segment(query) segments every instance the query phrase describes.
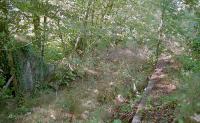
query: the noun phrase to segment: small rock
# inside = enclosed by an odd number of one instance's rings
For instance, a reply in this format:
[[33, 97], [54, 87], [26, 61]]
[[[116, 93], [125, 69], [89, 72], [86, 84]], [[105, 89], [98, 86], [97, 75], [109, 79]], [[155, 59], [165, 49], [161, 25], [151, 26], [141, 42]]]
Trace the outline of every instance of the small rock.
[[56, 118], [52, 113], [50, 117], [54, 120], [56, 120]]
[[31, 112], [28, 112], [24, 115], [26, 116], [31, 115]]
[[119, 105], [125, 102], [126, 101], [122, 95], [118, 95], [115, 99], [115, 104], [118, 105]]
[[84, 120], [88, 119], [89, 115], [89, 111], [85, 111], [81, 114], [81, 118], [85, 119]]
[[196, 113], [195, 115], [190, 118], [196, 122], [200, 123], [200, 114], [197, 115]]
[[99, 92], [96, 88], [94, 91], [95, 94], [98, 94]]
[[110, 82], [109, 85], [112, 86], [114, 85], [114, 82]]

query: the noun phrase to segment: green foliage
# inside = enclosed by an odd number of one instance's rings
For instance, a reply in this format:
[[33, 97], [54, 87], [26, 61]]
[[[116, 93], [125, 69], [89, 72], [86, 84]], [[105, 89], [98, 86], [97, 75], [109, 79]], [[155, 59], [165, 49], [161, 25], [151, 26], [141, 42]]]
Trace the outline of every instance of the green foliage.
[[122, 121], [118, 119], [117, 119], [112, 122], [114, 123], [122, 123]]
[[200, 52], [200, 37], [197, 37], [194, 41], [193, 39], [191, 46], [192, 44], [191, 48], [192, 46], [192, 52], [193, 50], [192, 54], [193, 52], [194, 57], [199, 58], [200, 58], [200, 54], [199, 56]]
[[124, 113], [131, 112], [132, 112], [132, 109], [131, 104], [127, 104], [125, 103], [121, 105], [120, 108], [120, 112]]
[[5, 85], [6, 81], [5, 82], [5, 78], [0, 72], [0, 100], [7, 99], [7, 98], [11, 98], [12, 96], [12, 88], [4, 89], [3, 86]]
[[63, 86], [61, 85], [65, 86], [69, 85], [69, 83], [75, 80], [77, 76], [77, 75], [75, 71], [71, 71], [70, 69], [61, 69], [63, 70], [59, 70], [56, 74], [56, 77], [58, 81], [58, 85], [61, 86]]
[[[10, 68], [7, 58], [7, 52], [3, 56], [0, 51], [0, 67], [4, 67], [3, 69], [7, 70], [5, 74], [12, 74], [14, 73], [20, 84], [23, 83], [21, 79], [23, 62], [20, 63], [20, 59], [18, 52], [22, 50], [21, 54], [27, 54], [21, 60], [32, 60], [39, 57], [39, 62], [36, 68], [41, 68], [39, 72], [44, 73], [48, 72], [47, 67], [43, 65], [44, 61], [61, 64], [65, 59], [67, 63], [72, 58], [80, 56], [87, 61], [89, 54], [93, 54], [97, 50], [103, 54], [102, 51], [107, 50], [110, 46], [117, 47], [120, 45], [131, 48], [140, 49], [140, 46], [146, 46], [148, 51], [151, 52], [151, 63], [142, 63], [142, 65], [127, 66], [131, 69], [123, 69], [119, 71], [120, 75], [116, 78], [124, 82], [128, 81], [127, 85], [124, 85], [116, 89], [106, 89], [97, 95], [97, 100], [101, 103], [107, 103], [114, 99], [119, 92], [124, 97], [134, 101], [134, 95], [133, 90], [136, 86], [137, 91], [143, 91], [147, 83], [146, 76], [152, 71], [150, 67], [157, 58], [157, 52], [159, 56], [165, 49], [170, 48], [164, 44], [171, 40], [179, 41], [182, 45], [188, 40], [192, 40], [191, 44], [191, 55], [187, 56], [185, 55], [178, 57], [183, 66], [182, 72], [183, 78], [180, 89], [186, 93], [180, 95], [184, 95], [180, 99], [180, 109], [185, 117], [199, 111], [194, 109], [199, 109], [199, 105], [196, 94], [199, 94], [199, 86], [198, 79], [200, 68], [199, 56], [200, 52], [199, 27], [199, 11], [198, 0], [184, 0], [184, 3], [176, 0], [124, 0], [94, 0], [71, 0], [67, 1], [55, 0], [25, 0], [21, 1], [17, 0], [11, 0], [7, 2], [3, 0], [0, 6], [0, 49], [11, 51], [14, 55], [14, 61], [15, 69]], [[60, 87], [68, 85], [76, 79], [78, 72], [72, 70], [66, 65], [62, 65], [55, 73], [54, 81], [56, 92]], [[11, 96], [12, 88], [5, 90], [2, 88], [6, 81], [5, 76], [0, 73], [0, 95], [6, 97]], [[48, 90], [51, 84], [39, 81], [42, 75], [35, 77], [38, 79], [35, 86], [37, 91]], [[70, 99], [65, 102], [64, 108], [68, 111], [74, 111], [76, 107], [76, 100]], [[130, 112], [131, 108], [129, 104], [120, 106], [122, 112]], [[159, 47], [155, 47], [161, 39], [162, 41]], [[112, 123], [120, 123], [120, 120], [116, 120]], [[191, 26], [188, 21], [196, 23]], [[78, 61], [76, 64], [77, 66], [82, 63]], [[189, 5], [191, 9], [187, 10], [187, 5]], [[190, 20], [183, 20], [191, 16]], [[160, 31], [161, 20], [163, 24]], [[95, 119], [92, 121], [97, 122], [100, 120]], [[105, 64], [99, 67], [107, 67]], [[9, 117], [15, 118], [15, 114]], [[185, 45], [186, 50], [190, 50]], [[189, 114], [185, 111], [189, 110]], [[92, 63], [89, 60], [88, 64]], [[31, 54], [37, 54], [34, 56]], [[130, 80], [126, 78], [131, 78]]]
[[12, 98], [12, 89], [0, 89], [0, 100], [11, 98]]
[[22, 106], [18, 107], [15, 111], [15, 114], [18, 115], [26, 114], [26, 113], [31, 111], [31, 109], [26, 107], [27, 106]]
[[2, 87], [5, 83], [5, 78], [0, 72], [0, 87]]
[[64, 54], [63, 51], [60, 46], [59, 46], [55, 43], [50, 44], [46, 49], [45, 52], [45, 60], [48, 62], [53, 63], [57, 61], [62, 60], [64, 58]]
[[66, 97], [63, 101], [59, 102], [59, 106], [60, 104], [64, 110], [68, 112], [76, 114], [80, 114], [82, 112], [81, 105], [80, 107], [81, 103], [78, 97], [75, 97], [71, 95], [68, 95], [67, 98]]
[[[188, 11], [195, 13], [193, 14], [189, 14], [186, 10], [185, 14], [186, 17], [190, 17], [191, 24], [187, 26], [186, 26], [189, 30], [186, 30], [189, 32], [184, 32], [187, 36], [187, 38], [191, 41], [187, 50], [191, 51], [186, 55], [179, 56], [178, 58], [180, 62], [181, 62], [183, 67], [180, 72], [180, 76], [179, 76], [181, 83], [179, 84], [179, 88], [177, 93], [178, 107], [178, 111], [180, 115], [178, 115], [178, 121], [181, 122], [189, 122], [191, 118], [190, 116], [192, 116], [197, 113], [198, 115], [200, 112], [200, 101], [199, 97], [200, 93], [199, 87], [200, 89], [199, 79], [200, 73], [199, 75], [200, 69], [200, 64], [199, 57], [200, 59], [199, 53], [200, 53], [199, 26], [199, 13], [198, 0], [184, 0], [184, 1], [189, 7]], [[194, 33], [195, 31], [195, 34], [190, 34], [189, 29]]]
[[182, 81], [181, 86], [179, 90], [178, 97], [177, 99], [179, 100], [179, 107], [180, 113], [179, 118], [182, 119], [188, 119], [190, 115], [191, 116], [192, 116], [196, 113], [200, 113], [200, 105], [199, 101], [200, 89], [199, 91], [200, 85], [199, 81], [200, 77], [200, 74], [198, 73], [189, 73], [191, 74], [185, 73], [185, 74], [183, 73]]
[[101, 90], [99, 94], [98, 92], [97, 99], [97, 101], [102, 104], [109, 103], [112, 99], [113, 101], [116, 96], [116, 91], [115, 93], [114, 89], [108, 88], [106, 90], [102, 91]]
[[191, 6], [194, 6], [198, 4], [198, 0], [184, 0], [185, 3]]
[[182, 71], [180, 72], [181, 76], [180, 75], [181, 81], [181, 82], [179, 86], [179, 90], [178, 90], [176, 98], [178, 101], [178, 110], [180, 114], [178, 116], [179, 120], [182, 121], [186, 121], [191, 118], [188, 116], [192, 116], [196, 113], [200, 113], [200, 102], [199, 104], [200, 99], [199, 98], [200, 92], [199, 87], [200, 89], [200, 82], [199, 84], [200, 75], [199, 70], [200, 72], [200, 61], [190, 56], [188, 56], [184, 55], [184, 56], [179, 57], [179, 61], [182, 63], [183, 67]]
[[185, 71], [199, 72], [200, 70], [200, 61], [190, 56], [182, 55], [183, 56], [179, 56], [178, 58], [182, 63]]
[[198, 52], [196, 53], [200, 53], [200, 37], [198, 37], [193, 41], [192, 42], [192, 47], [193, 51]]

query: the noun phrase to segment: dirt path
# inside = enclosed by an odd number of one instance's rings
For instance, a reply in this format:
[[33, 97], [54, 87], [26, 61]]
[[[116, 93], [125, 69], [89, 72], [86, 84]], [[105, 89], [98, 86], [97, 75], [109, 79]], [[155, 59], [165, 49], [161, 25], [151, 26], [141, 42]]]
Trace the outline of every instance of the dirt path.
[[163, 102], [161, 102], [161, 98], [167, 96], [168, 96], [173, 93], [176, 88], [175, 83], [173, 83], [169, 76], [171, 74], [167, 73], [170, 72], [171, 69], [175, 69], [178, 68], [178, 67], [173, 60], [171, 55], [163, 54], [162, 54], [159, 59], [154, 72], [150, 78], [148, 88], [147, 86], [146, 91], [143, 98], [138, 106], [137, 112], [135, 116], [133, 118], [132, 123], [144, 123], [151, 122], [155, 123], [170, 122], [168, 123], [173, 122], [174, 118], [174, 113], [176, 105], [176, 102], [170, 102], [170, 104], [163, 104]]

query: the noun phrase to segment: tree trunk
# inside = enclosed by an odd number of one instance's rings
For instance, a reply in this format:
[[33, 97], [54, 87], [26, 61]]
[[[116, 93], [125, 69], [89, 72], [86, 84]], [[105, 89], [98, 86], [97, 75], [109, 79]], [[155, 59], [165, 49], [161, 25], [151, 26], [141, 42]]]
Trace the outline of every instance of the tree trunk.
[[33, 23], [34, 27], [33, 31], [35, 35], [35, 40], [34, 44], [41, 50], [41, 41], [40, 28], [40, 17], [39, 16], [35, 14], [34, 16], [33, 14]]
[[158, 61], [159, 56], [161, 53], [161, 51], [160, 46], [163, 41], [162, 42], [163, 38], [163, 30], [164, 24], [163, 26], [164, 21], [163, 23], [164, 19], [164, 10], [165, 12], [164, 8], [161, 12], [160, 27], [159, 25], [158, 31], [158, 35], [159, 35], [157, 44], [156, 49], [156, 58], [155, 67]]
[[2, 13], [4, 14], [0, 15], [0, 33], [2, 36], [0, 38], [0, 49], [3, 50], [5, 45], [8, 41], [9, 36], [8, 23], [8, 13], [9, 15], [8, 10], [8, 5], [7, 0], [0, 0], [0, 11], [4, 12]]
[[41, 43], [41, 56], [43, 60], [44, 58], [44, 53], [45, 43], [47, 39], [46, 40], [47, 36], [47, 32], [46, 34], [47, 26], [47, 18], [48, 17], [44, 16], [44, 20], [43, 29], [43, 39]]
[[92, 0], [89, 0], [87, 6], [86, 12], [85, 13], [85, 17], [83, 19], [83, 28], [84, 30], [78, 34], [77, 38], [76, 39], [75, 49], [78, 55], [81, 57], [83, 56], [88, 43], [88, 39], [89, 37], [87, 35], [88, 24], [90, 12], [91, 10]]
[[[138, 108], [135, 115], [134, 116], [132, 120], [132, 123], [142, 123], [142, 111], [145, 107], [147, 99], [147, 97], [150, 93], [150, 92], [154, 86], [155, 85], [155, 81], [154, 80], [150, 80], [148, 83], [148, 85], [145, 91], [144, 90], [144, 95], [141, 100], [138, 106]], [[160, 24], [158, 30], [158, 35], [159, 35], [157, 44], [156, 49], [156, 61], [154, 66], [154, 70], [156, 69], [156, 65], [158, 64], [159, 57], [161, 53], [161, 51], [160, 46], [163, 40], [163, 32], [164, 24], [163, 26], [164, 19], [164, 15], [165, 9], [162, 8], [161, 15]]]
[[[1, 15], [0, 18], [0, 34], [2, 34], [2, 36], [0, 38], [0, 59], [4, 59], [2, 60], [7, 62], [5, 62], [1, 63], [0, 67], [4, 66], [6, 69], [7, 70], [3, 70], [3, 71], [7, 71], [9, 72], [3, 73], [6, 74], [6, 76], [11, 76], [9, 75], [15, 76], [15, 68], [13, 58], [12, 51], [8, 49], [6, 49], [7, 41], [8, 43], [10, 39], [9, 30], [9, 18], [8, 20], [9, 16], [9, 9], [8, 7], [9, 1], [5, 0], [0, 0], [0, 11], [4, 12], [3, 13], [2, 17]], [[16, 77], [13, 77], [13, 82], [14, 88], [16, 91], [17, 83]], [[7, 69], [9, 69], [9, 71], [8, 70]]]
[[63, 48], [63, 50], [66, 57], [67, 55], [67, 45], [64, 40], [63, 37], [62, 30], [60, 28], [60, 20], [57, 21], [58, 31], [58, 35], [61, 41]]
[[0, 68], [3, 69], [4, 73], [5, 74], [9, 74], [9, 70], [7, 69], [8, 67], [7, 58], [5, 57], [7, 57], [5, 48], [5, 44], [7, 44], [9, 32], [8, 29], [8, 11], [7, 4], [6, 0], [0, 0], [0, 12], [4, 13], [2, 14], [0, 14], [0, 35], [1, 33], [0, 38]]

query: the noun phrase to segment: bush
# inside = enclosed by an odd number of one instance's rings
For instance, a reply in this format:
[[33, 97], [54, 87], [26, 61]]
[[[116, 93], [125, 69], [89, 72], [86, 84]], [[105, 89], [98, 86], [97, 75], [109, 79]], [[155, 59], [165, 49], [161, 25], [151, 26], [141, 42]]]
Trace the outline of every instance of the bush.
[[1, 87], [5, 84], [5, 80], [4, 76], [0, 73], [0, 87]]
[[200, 52], [200, 37], [198, 37], [198, 38], [192, 41], [192, 49], [195, 53], [199, 54]]
[[199, 83], [200, 77], [200, 61], [197, 60], [189, 56], [181, 56], [180, 58], [179, 56], [179, 61], [181, 61], [183, 68], [180, 74], [181, 81], [178, 92], [177, 93], [177, 100], [179, 101], [178, 106], [179, 117], [178, 117], [180, 121], [185, 121], [191, 118], [189, 117], [192, 116], [196, 113], [199, 114], [200, 112], [200, 88], [200, 81]]
[[177, 99], [178, 99], [180, 103], [179, 104], [179, 111], [180, 113], [179, 118], [182, 119], [188, 119], [190, 115], [191, 116], [192, 116], [196, 113], [200, 113], [200, 88], [200, 82], [199, 84], [200, 77], [200, 73], [194, 73], [188, 74], [187, 72], [187, 75], [183, 74], [182, 81], [178, 94]]
[[5, 78], [0, 72], [0, 100], [11, 97], [12, 93], [12, 90], [10, 89], [4, 89], [3, 86], [5, 85], [6, 81], [5, 82]]
[[189, 56], [183, 55], [184, 56], [179, 56], [178, 59], [182, 64], [184, 72], [185, 71], [192, 71], [196, 72], [200, 71], [200, 61]]
[[77, 76], [75, 71], [71, 71], [71, 70], [64, 68], [66, 69], [62, 69], [60, 70], [56, 73], [56, 77], [59, 82], [58, 81], [59, 86], [65, 85], [69, 85], [68, 84], [76, 79], [76, 75]]

